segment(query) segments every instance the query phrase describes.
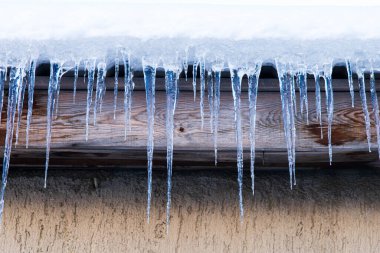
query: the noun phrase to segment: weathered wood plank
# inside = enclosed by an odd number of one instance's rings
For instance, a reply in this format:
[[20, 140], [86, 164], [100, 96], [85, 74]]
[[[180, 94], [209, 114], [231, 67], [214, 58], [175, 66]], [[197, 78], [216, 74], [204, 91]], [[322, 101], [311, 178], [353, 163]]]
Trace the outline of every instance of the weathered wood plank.
[[[133, 96], [131, 131], [124, 142], [124, 131], [123, 94], [119, 94], [117, 116], [114, 121], [113, 116], [113, 92], [107, 92], [102, 113], [98, 115], [98, 124], [94, 126], [91, 111], [89, 141], [85, 142], [85, 107], [86, 91], [78, 91], [76, 103], [72, 103], [72, 91], [61, 90], [58, 117], [54, 120], [52, 141], [51, 164], [59, 166], [118, 166], [145, 167], [145, 151], [147, 139], [145, 97], [145, 91], [136, 91]], [[175, 118], [174, 148], [175, 164], [181, 167], [189, 166], [189, 162], [198, 167], [213, 167], [213, 143], [210, 128], [207, 98], [205, 102], [205, 128], [201, 130], [199, 107], [199, 97], [194, 103], [192, 92], [180, 92]], [[372, 126], [372, 153], [368, 153], [362, 112], [358, 95], [356, 98], [356, 106], [352, 109], [349, 93], [337, 93], [335, 95], [335, 112], [332, 138], [335, 162], [377, 162], [377, 155], [375, 143], [375, 130]], [[280, 94], [273, 92], [260, 92], [258, 96], [256, 142], [257, 164], [267, 166], [286, 165], [287, 161], [281, 114]], [[19, 144], [13, 150], [11, 164], [43, 166], [46, 129], [46, 110], [47, 90], [37, 90], [35, 94], [35, 104], [30, 132], [29, 149], [25, 149], [26, 104], [24, 110], [20, 131]], [[301, 164], [320, 164], [328, 161], [326, 116], [323, 95], [322, 106], [324, 121], [323, 130], [324, 138], [320, 139], [320, 128], [316, 118], [314, 93], [309, 93], [309, 106], [310, 124], [306, 126], [306, 121], [299, 116], [297, 118], [297, 161]], [[220, 128], [218, 144], [220, 153], [221, 166], [235, 166], [235, 138], [233, 104], [231, 93], [223, 92], [221, 96]], [[157, 92], [156, 101], [155, 142], [155, 166], [164, 168], [166, 147], [165, 130], [165, 92]], [[243, 143], [245, 152], [249, 151], [249, 122], [247, 93], [242, 95]], [[0, 130], [0, 144], [4, 143], [6, 113], [3, 111], [2, 124]], [[248, 163], [249, 156], [247, 152], [244, 159]]]

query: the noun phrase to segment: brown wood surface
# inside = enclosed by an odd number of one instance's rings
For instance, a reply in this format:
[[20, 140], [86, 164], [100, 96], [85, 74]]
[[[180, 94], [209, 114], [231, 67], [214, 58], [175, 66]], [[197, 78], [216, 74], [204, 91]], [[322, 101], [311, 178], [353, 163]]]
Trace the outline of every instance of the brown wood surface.
[[[72, 92], [64, 88], [70, 85], [69, 79], [63, 79], [60, 97], [58, 118], [54, 119], [51, 156], [51, 166], [78, 167], [87, 166], [96, 167], [109, 166], [138, 168], [146, 166], [146, 144], [147, 140], [145, 92], [138, 89], [134, 92], [131, 122], [132, 129], [124, 142], [124, 125], [123, 94], [119, 91], [117, 117], [113, 120], [113, 100], [112, 81], [108, 87], [102, 113], [98, 115], [97, 125], [93, 127], [93, 111], [91, 109], [89, 140], [85, 142], [85, 130], [86, 90], [78, 90], [75, 104], [73, 103]], [[175, 116], [174, 145], [174, 165], [178, 167], [214, 167], [213, 138], [210, 128], [210, 114], [206, 95], [204, 128], [202, 131], [199, 108], [199, 95], [194, 103], [190, 80], [187, 85], [181, 80], [181, 89]], [[364, 119], [358, 93], [356, 93], [355, 107], [351, 108], [351, 99], [346, 87], [344, 92], [334, 92], [334, 122], [332, 130], [333, 156], [334, 162], [374, 162], [378, 160], [375, 128], [373, 122], [372, 107], [369, 103], [372, 123], [372, 152], [368, 154], [368, 149], [364, 127]], [[263, 90], [258, 93], [256, 141], [257, 166], [286, 166], [287, 160], [285, 140], [282, 122], [280, 94]], [[45, 157], [46, 113], [47, 89], [37, 89], [35, 94], [32, 125], [30, 131], [29, 149], [25, 149], [26, 103], [25, 102], [20, 131], [19, 143], [12, 151], [11, 166], [20, 165], [43, 166]], [[297, 164], [306, 166], [328, 164], [326, 112], [324, 94], [322, 92], [323, 139], [320, 138], [320, 128], [316, 118], [314, 92], [309, 92], [309, 125], [306, 124], [305, 117], [297, 116]], [[222, 92], [218, 142], [220, 163], [218, 167], [235, 166], [235, 142], [234, 117], [232, 96], [230, 92]], [[156, 98], [155, 137], [155, 168], [165, 167], [166, 161], [165, 114], [165, 92], [157, 91]], [[244, 161], [249, 163], [249, 122], [247, 93], [243, 91], [242, 102]], [[6, 114], [4, 109], [0, 131], [0, 144], [4, 143]], [[37, 87], [43, 88], [44, 78], [37, 77]], [[339, 91], [338, 86], [348, 85], [334, 80], [334, 89]], [[261, 80], [261, 88], [266, 86], [262, 84], [270, 83], [273, 87], [274, 81]], [[185, 84], [190, 89], [182, 89]], [[245, 80], [243, 86], [247, 85]]]

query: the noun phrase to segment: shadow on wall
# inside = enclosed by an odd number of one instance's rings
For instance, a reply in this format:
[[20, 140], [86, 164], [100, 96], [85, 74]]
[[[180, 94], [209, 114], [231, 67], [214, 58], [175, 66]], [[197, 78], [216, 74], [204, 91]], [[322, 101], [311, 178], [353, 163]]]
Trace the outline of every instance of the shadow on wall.
[[49, 175], [47, 189], [43, 189], [43, 171], [19, 170], [11, 172], [6, 195], [3, 229], [0, 234], [0, 252], [7, 252], [169, 252], [357, 252], [379, 252], [380, 214], [380, 170], [364, 168], [355, 169], [301, 170], [297, 171], [297, 185], [294, 190], [290, 190], [287, 171], [258, 171], [256, 177], [256, 188], [254, 198], [251, 193], [249, 172], [245, 170], [244, 185], [244, 219], [239, 218], [237, 176], [235, 172], [227, 171], [174, 171], [172, 195], [171, 222], [168, 235], [166, 232], [166, 173], [162, 171], [154, 171], [151, 216], [149, 225], [146, 219], [146, 172], [127, 170], [77, 170], [52, 170]]

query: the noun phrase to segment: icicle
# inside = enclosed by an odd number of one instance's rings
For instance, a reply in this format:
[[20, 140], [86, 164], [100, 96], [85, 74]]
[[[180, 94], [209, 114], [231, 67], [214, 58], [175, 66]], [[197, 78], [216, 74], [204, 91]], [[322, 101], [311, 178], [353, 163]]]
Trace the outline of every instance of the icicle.
[[174, 115], [176, 104], [178, 92], [177, 79], [178, 81], [178, 70], [174, 68], [165, 68], [165, 77], [166, 99], [166, 127], [167, 149], [167, 171], [168, 175], [167, 180], [167, 211], [166, 215], [167, 223], [167, 233], [169, 228], [170, 222], [171, 193], [171, 186], [172, 188], [171, 181], [172, 173], [173, 151], [173, 143], [174, 119]]
[[377, 137], [378, 150], [379, 156], [379, 160], [380, 158], [380, 123], [379, 112], [378, 99], [376, 90], [375, 77], [373, 69], [371, 67], [370, 80], [370, 86], [371, 100], [373, 109], [373, 113], [375, 118], [376, 131]]
[[145, 87], [146, 93], [147, 113], [148, 119], [147, 118], [148, 126], [148, 133], [147, 150], [148, 170], [147, 168], [148, 174], [148, 180], [147, 213], [147, 219], [149, 224], [150, 216], [151, 197], [152, 187], [152, 164], [153, 160], [154, 140], [154, 125], [155, 103], [155, 84], [156, 70], [156, 66], [152, 64], [150, 65], [146, 64], [143, 60], [143, 67]]
[[33, 104], [34, 91], [35, 81], [35, 77], [36, 61], [34, 60], [33, 59], [30, 63], [28, 74], [28, 107], [27, 118], [26, 137], [26, 148], [28, 148], [29, 142], [29, 133], [32, 116]]
[[252, 188], [252, 192], [254, 195], [254, 181], [255, 177], [254, 174], [255, 152], [255, 140], [256, 118], [256, 106], [258, 86], [259, 77], [261, 70], [261, 62], [254, 64], [256, 65], [252, 68], [248, 69], [248, 94], [249, 98], [250, 126], [250, 168], [252, 184], [251, 186]]
[[22, 88], [23, 68], [11, 67], [10, 72], [10, 78], [8, 98], [7, 121], [6, 128], [6, 132], [4, 148], [3, 165], [2, 178], [2, 182], [0, 196], [0, 223], [2, 222], [2, 218], [4, 206], [4, 197], [8, 174], [10, 157], [11, 153], [12, 143], [14, 128], [14, 123], [15, 119], [16, 109], [18, 102], [18, 98]]
[[295, 89], [296, 83], [296, 79], [295, 81], [296, 76], [293, 74], [291, 74], [291, 78], [292, 86], [293, 87], [295, 88], [291, 90], [292, 94], [291, 93], [292, 97], [292, 101], [294, 108], [294, 114], [297, 115], [298, 111], [297, 113], [296, 98]]
[[52, 62], [50, 68], [50, 74], [48, 90], [47, 114], [47, 118], [46, 141], [46, 156], [45, 171], [44, 184], [44, 188], [46, 188], [47, 182], [47, 175], [49, 163], [49, 157], [51, 141], [51, 136], [52, 122], [54, 110], [56, 105], [56, 101], [58, 94], [58, 87], [62, 66], [60, 63], [56, 62]]
[[6, 77], [6, 67], [0, 67], [0, 123], [1, 125], [2, 112], [4, 96], [4, 89]]
[[303, 108], [305, 107], [306, 112], [306, 116], [307, 124], [309, 124], [308, 115], [308, 106], [307, 87], [307, 75], [305, 70], [301, 70], [303, 71], [298, 72], [297, 76], [297, 80], [299, 85], [300, 93], [300, 105], [301, 117], [303, 114]]
[[59, 117], [58, 116], [59, 102], [60, 89], [61, 83], [61, 78], [63, 74], [62, 72], [62, 68], [61, 71], [59, 75], [57, 89], [57, 95], [55, 104], [54, 108], [55, 106], [55, 118]]
[[358, 63], [356, 68], [359, 82], [359, 91], [361, 99], [363, 114], [364, 112], [365, 125], [367, 140], [369, 152], [371, 152], [370, 146], [371, 144], [371, 138], [370, 121], [368, 109], [367, 104], [366, 94], [365, 87], [365, 82], [364, 71], [359, 68]]
[[281, 98], [284, 130], [286, 141], [288, 156], [289, 170], [290, 186], [292, 190], [293, 185], [296, 185], [295, 170], [295, 143], [296, 135], [295, 122], [294, 99], [293, 95], [295, 89], [293, 80], [293, 75], [287, 69], [288, 66], [276, 60], [276, 67], [278, 72]]
[[241, 69], [235, 69], [234, 67], [230, 66], [231, 79], [231, 83], [234, 103], [234, 110], [235, 118], [234, 116], [236, 134], [237, 152], [237, 162], [238, 176], [239, 196], [239, 200], [240, 214], [241, 220], [244, 216], [243, 201], [242, 183], [243, 179], [243, 139], [242, 135], [241, 116], [241, 107], [240, 103], [241, 87], [242, 78], [244, 74]]
[[96, 125], [97, 115], [97, 111], [101, 108], [101, 104], [103, 99], [105, 95], [106, 89], [106, 84], [105, 80], [106, 74], [106, 65], [104, 62], [100, 62], [97, 67], [97, 73], [96, 92], [94, 108], [94, 125]]
[[354, 107], [354, 93], [353, 82], [352, 67], [350, 62], [347, 58], [345, 61], [346, 63], [346, 67], [347, 71], [348, 79], [349, 88], [352, 102], [352, 107]]
[[117, 100], [118, 88], [118, 84], [119, 68], [119, 58], [116, 58], [115, 61], [115, 72], [114, 89], [114, 114], [113, 118], [116, 119]]
[[183, 62], [183, 67], [185, 75], [185, 80], [187, 83], [188, 75], [188, 48], [186, 48], [185, 53], [185, 58]]
[[88, 72], [87, 94], [86, 107], [86, 130], [85, 135], [86, 141], [88, 141], [89, 129], [89, 124], [90, 110], [92, 102], [93, 84], [94, 84], [95, 74], [95, 65], [96, 61], [95, 59], [90, 62], [87, 62], [86, 67], [86, 68]]
[[197, 70], [198, 62], [194, 61], [196, 62], [193, 62], [193, 84], [192, 82], [193, 86], [194, 101], [195, 103], [196, 97], [196, 84]]
[[134, 85], [132, 80], [133, 76], [131, 69], [130, 62], [130, 56], [128, 53], [127, 55], [123, 55], [124, 57], [124, 68], [125, 72], [124, 89], [124, 102], [125, 120], [125, 124], [124, 139], [126, 140], [127, 133], [127, 129], [131, 130], [130, 118], [131, 114], [132, 96], [133, 89]]
[[213, 119], [214, 115], [213, 104], [213, 89], [214, 91], [213, 82], [212, 71], [211, 69], [207, 71], [207, 76], [208, 94], [208, 99], [210, 114], [210, 129], [212, 133], [213, 131]]
[[[17, 118], [16, 133], [15, 142], [15, 146], [17, 146], [19, 137], [19, 130], [21, 123], [21, 119], [23, 108], [25, 94], [26, 86], [26, 81], [25, 83], [23, 79], [21, 79], [22, 84], [22, 88], [20, 93], [19, 94], [17, 106]], [[24, 76], [24, 73], [23, 74]]]
[[75, 103], [76, 94], [77, 84], [78, 77], [79, 73], [79, 66], [80, 62], [75, 62], [74, 71], [74, 76], [73, 91], [73, 103]]
[[316, 106], [317, 120], [319, 120], [320, 127], [321, 131], [321, 139], [323, 139], [322, 121], [321, 103], [321, 99], [320, 84], [320, 76], [318, 70], [318, 66], [317, 69], [314, 74], [315, 84], [315, 90], [316, 102]]
[[204, 123], [204, 102], [205, 84], [206, 80], [205, 65], [205, 60], [203, 56], [202, 59], [200, 61], [200, 106], [201, 124], [201, 128], [203, 131]]
[[324, 65], [324, 72], [323, 76], [325, 83], [326, 104], [328, 123], [328, 142], [329, 156], [330, 166], [332, 162], [332, 150], [331, 135], [333, 118], [334, 104], [333, 97], [332, 76], [331, 78], [332, 72], [332, 64], [326, 64], [328, 65]]
[[218, 154], [218, 147], [217, 149], [218, 139], [218, 133], [219, 121], [220, 101], [220, 85], [221, 71], [221, 67], [216, 66], [214, 67], [213, 65], [214, 76], [215, 74], [214, 94], [214, 98], [213, 103], [214, 101], [213, 108], [214, 106], [213, 113], [214, 118], [213, 121], [213, 134], [214, 148], [215, 162], [215, 166], [217, 165], [218, 157], [217, 152]]

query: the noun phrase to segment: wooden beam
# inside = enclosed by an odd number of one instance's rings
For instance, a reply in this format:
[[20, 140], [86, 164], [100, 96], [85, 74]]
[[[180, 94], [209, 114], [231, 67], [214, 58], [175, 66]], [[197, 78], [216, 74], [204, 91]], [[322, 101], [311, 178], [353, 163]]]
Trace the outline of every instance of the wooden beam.
[[[52, 166], [79, 167], [83, 166], [146, 167], [146, 145], [147, 141], [145, 91], [134, 91], [131, 122], [132, 129], [124, 141], [124, 123], [123, 94], [119, 93], [116, 120], [113, 119], [113, 92], [106, 92], [102, 113], [98, 115], [97, 125], [93, 127], [93, 113], [91, 109], [89, 140], [85, 142], [86, 91], [78, 91], [75, 104], [73, 103], [72, 92], [63, 89], [60, 95], [58, 116], [54, 121], [53, 128], [51, 158], [50, 162]], [[206, 97], [205, 101], [205, 123], [202, 131], [199, 108], [199, 95], [194, 103], [192, 92], [181, 90], [175, 115], [174, 146], [174, 165], [180, 167], [214, 167], [213, 135], [210, 130], [210, 114]], [[335, 92], [334, 97], [334, 122], [332, 130], [333, 158], [334, 163], [349, 162], [374, 162], [378, 160], [374, 126], [372, 124], [372, 153], [368, 153], [363, 115], [358, 95], [355, 101], [355, 108], [351, 107], [349, 92]], [[258, 166], [287, 166], [287, 154], [281, 114], [281, 104], [279, 92], [259, 92], [257, 109], [256, 150]], [[297, 164], [305, 166], [328, 165], [326, 111], [324, 97], [322, 95], [323, 128], [323, 139], [320, 138], [320, 128], [316, 118], [314, 92], [309, 92], [309, 113], [310, 125], [306, 124], [305, 117], [298, 116], [296, 121], [297, 133]], [[46, 112], [47, 90], [36, 90], [35, 94], [33, 116], [30, 132], [29, 149], [25, 149], [26, 101], [24, 108], [18, 146], [12, 150], [11, 166], [20, 165], [42, 166], [44, 164], [46, 125]], [[220, 162], [219, 166], [235, 168], [236, 159], [233, 102], [231, 92], [222, 92], [218, 142]], [[165, 92], [158, 91], [156, 95], [155, 140], [155, 168], [165, 167], [166, 142], [165, 133]], [[242, 94], [242, 104], [244, 159], [249, 164], [249, 115], [247, 93]], [[4, 109], [0, 131], [0, 144], [4, 144], [6, 113]], [[39, 77], [38, 85], [43, 83]]]

